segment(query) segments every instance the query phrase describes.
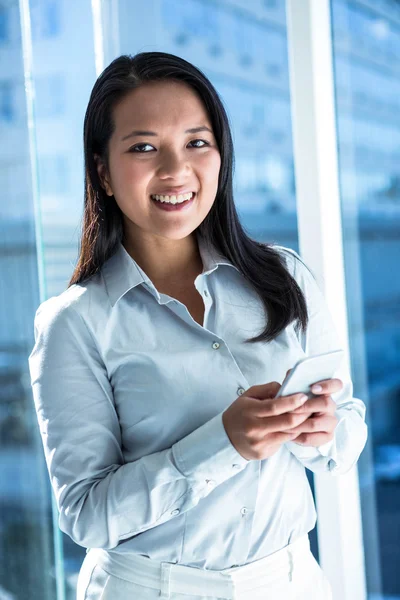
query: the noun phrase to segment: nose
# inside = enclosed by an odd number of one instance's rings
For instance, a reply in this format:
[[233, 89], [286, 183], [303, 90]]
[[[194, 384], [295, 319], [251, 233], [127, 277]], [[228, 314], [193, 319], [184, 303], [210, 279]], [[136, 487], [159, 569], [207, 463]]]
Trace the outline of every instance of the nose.
[[172, 178], [180, 180], [182, 179], [182, 175], [186, 175], [190, 170], [190, 163], [187, 157], [182, 155], [178, 152], [166, 152], [160, 159], [159, 175], [160, 179], [172, 177]]

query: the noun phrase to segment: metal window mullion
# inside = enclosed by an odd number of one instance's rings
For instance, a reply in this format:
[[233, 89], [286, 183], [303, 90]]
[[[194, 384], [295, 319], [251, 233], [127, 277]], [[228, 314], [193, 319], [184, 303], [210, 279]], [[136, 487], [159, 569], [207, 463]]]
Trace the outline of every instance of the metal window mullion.
[[91, 0], [95, 62], [95, 66], [96, 76], [99, 76], [102, 72], [120, 53], [119, 11], [120, 9], [119, 0]]
[[91, 0], [93, 31], [94, 52], [96, 77], [98, 77], [105, 68], [104, 43], [103, 12], [103, 4], [102, 0]]
[[[315, 272], [342, 340], [350, 371], [350, 364], [340, 198], [339, 185], [331, 29], [330, 0], [286, 0], [292, 120], [300, 253]], [[318, 521], [318, 539], [320, 563], [332, 586], [334, 600], [365, 600], [367, 596], [366, 587], [358, 470], [356, 465], [347, 474], [334, 477], [328, 473], [315, 474], [314, 479]]]

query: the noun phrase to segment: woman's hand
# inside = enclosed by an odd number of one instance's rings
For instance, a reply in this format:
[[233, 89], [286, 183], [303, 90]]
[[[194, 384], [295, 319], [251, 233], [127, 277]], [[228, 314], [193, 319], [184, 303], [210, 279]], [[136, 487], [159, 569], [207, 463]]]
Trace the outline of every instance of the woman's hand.
[[283, 433], [287, 428], [295, 427], [307, 419], [310, 413], [296, 415], [293, 411], [307, 400], [307, 396], [300, 393], [277, 398], [275, 398], [281, 386], [278, 382], [270, 382], [270, 383], [252, 386], [234, 401], [222, 414], [222, 421], [226, 432], [232, 444], [241, 455], [248, 460], [262, 460], [270, 457], [277, 452], [282, 444], [297, 437], [297, 433]]
[[[343, 387], [343, 382], [339, 379], [328, 379], [317, 382], [311, 387], [311, 392], [317, 396], [306, 401], [304, 405], [292, 411], [293, 414], [312, 413], [311, 416], [299, 425], [284, 432], [288, 433], [299, 433], [299, 435], [291, 440], [296, 443], [307, 446], [312, 446], [316, 447], [324, 444], [330, 441], [334, 438], [334, 433], [339, 420], [335, 414], [336, 408], [336, 404], [331, 397], [331, 394], [340, 391]], [[320, 385], [322, 389], [318, 392], [312, 387], [315, 385]], [[290, 368], [285, 376], [287, 376], [291, 370]]]

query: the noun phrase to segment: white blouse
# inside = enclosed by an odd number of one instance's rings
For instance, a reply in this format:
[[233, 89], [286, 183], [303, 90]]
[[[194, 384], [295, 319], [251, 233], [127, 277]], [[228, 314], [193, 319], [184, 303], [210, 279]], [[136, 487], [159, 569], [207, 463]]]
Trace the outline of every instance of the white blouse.
[[59, 511], [59, 527], [77, 544], [114, 553], [141, 554], [160, 561], [176, 562], [193, 567], [218, 570], [255, 561], [275, 552], [314, 528], [317, 514], [305, 469], [330, 472], [334, 476], [347, 472], [357, 461], [367, 440], [364, 402], [354, 397], [352, 381], [345, 365], [335, 373], [345, 386], [332, 396], [337, 404], [338, 423], [333, 441], [317, 448], [288, 442], [268, 459], [248, 461], [239, 454], [229, 440], [222, 422], [222, 413], [249, 387], [274, 381], [282, 383], [288, 369], [305, 356], [339, 349], [341, 344], [325, 300], [317, 284], [296, 252], [282, 246], [274, 246], [287, 258], [287, 266], [306, 295], [310, 318], [307, 335], [296, 334], [293, 323], [270, 343], [243, 344], [244, 340], [260, 333], [266, 323], [263, 303], [236, 267], [210, 247], [196, 233], [204, 268], [194, 283], [205, 304], [203, 327], [193, 320], [185, 305], [166, 294], [160, 294], [147, 276], [122, 246], [87, 283], [75, 285], [39, 305], [35, 318], [35, 344], [29, 357], [32, 390], [49, 474]]

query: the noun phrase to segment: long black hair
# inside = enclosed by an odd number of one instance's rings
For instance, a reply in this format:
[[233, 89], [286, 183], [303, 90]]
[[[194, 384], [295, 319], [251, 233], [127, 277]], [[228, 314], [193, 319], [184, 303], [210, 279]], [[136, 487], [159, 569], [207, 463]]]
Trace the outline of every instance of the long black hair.
[[269, 342], [279, 335], [292, 321], [297, 320], [296, 327], [301, 327], [304, 333], [308, 324], [308, 313], [304, 294], [290, 273], [282, 253], [269, 244], [258, 242], [247, 235], [240, 221], [233, 198], [232, 182], [234, 161], [234, 151], [229, 122], [223, 103], [216, 90], [206, 76], [197, 68], [179, 56], [162, 52], [142, 52], [133, 56], [123, 55], [113, 60], [97, 79], [91, 93], [84, 120], [85, 189], [83, 221], [78, 261], [68, 286], [80, 283], [95, 274], [114, 253], [124, 236], [122, 212], [113, 197], [108, 197], [101, 184], [96, 165], [95, 155], [99, 156], [108, 169], [108, 143], [114, 129], [112, 110], [116, 103], [132, 90], [147, 82], [177, 80], [191, 86], [201, 97], [211, 120], [221, 159], [217, 193], [212, 208], [199, 226], [200, 234], [237, 268], [258, 293], [264, 305], [266, 320], [266, 327], [258, 336], [248, 339], [245, 343]]

